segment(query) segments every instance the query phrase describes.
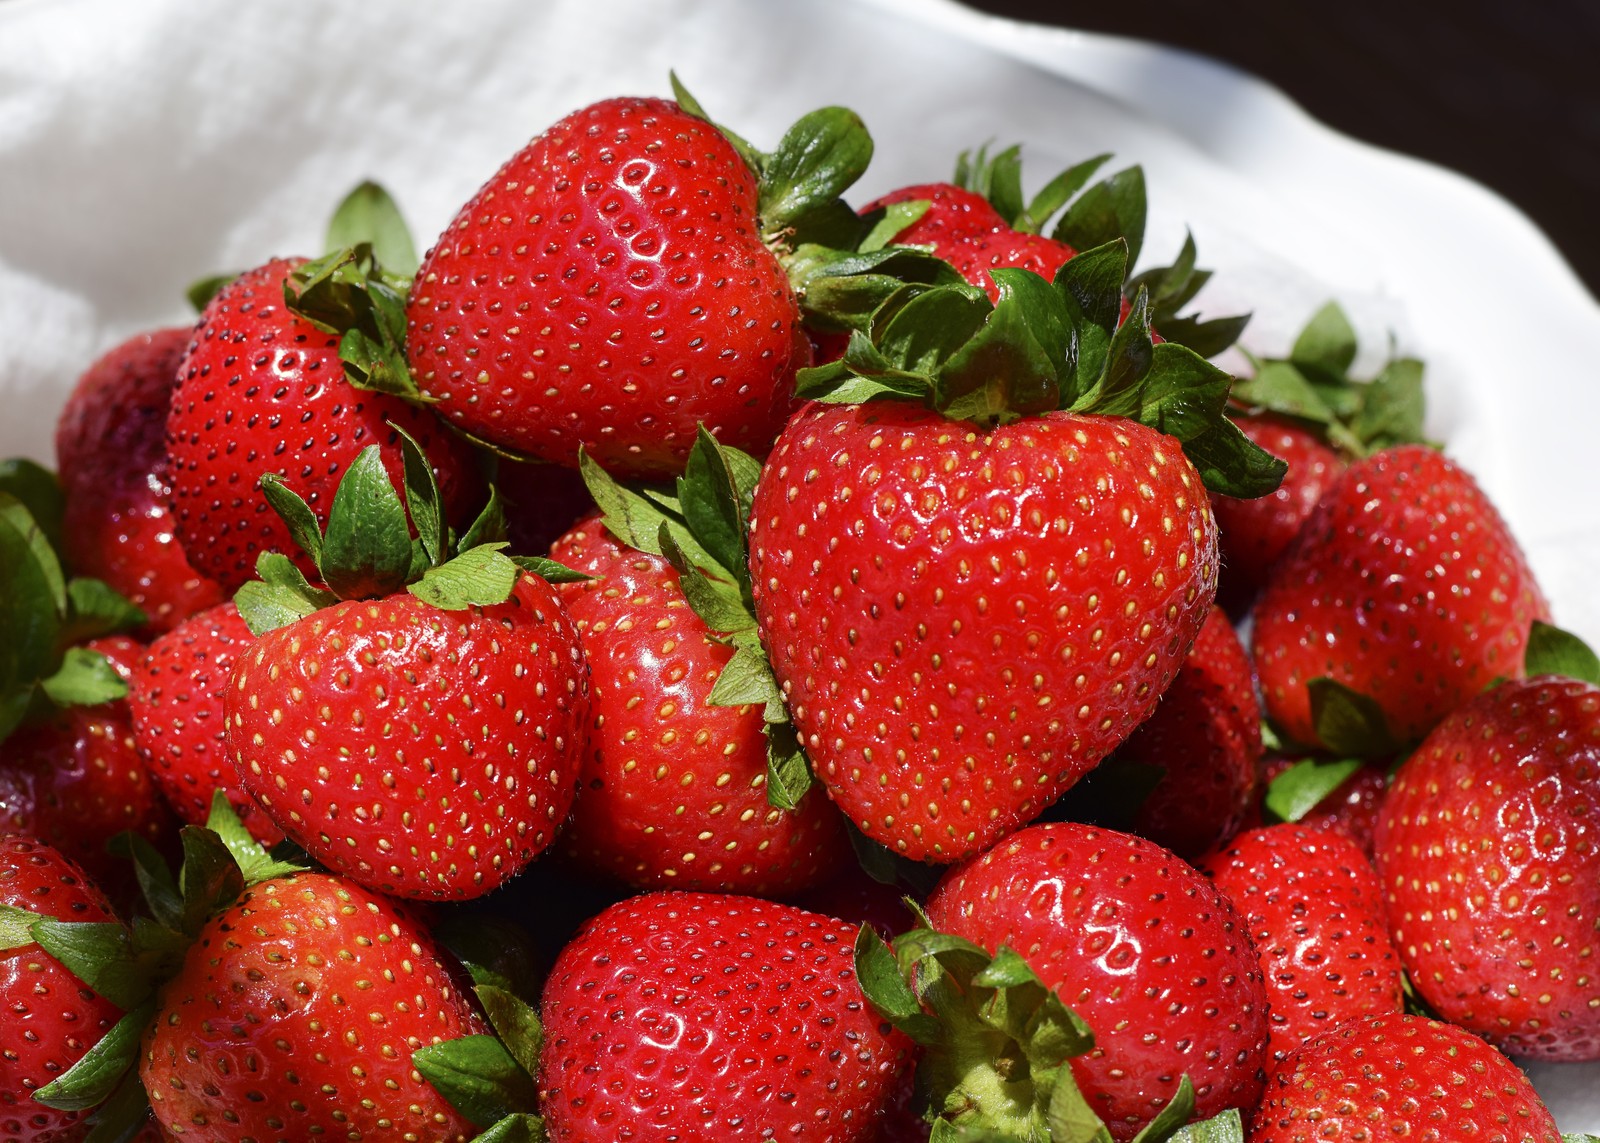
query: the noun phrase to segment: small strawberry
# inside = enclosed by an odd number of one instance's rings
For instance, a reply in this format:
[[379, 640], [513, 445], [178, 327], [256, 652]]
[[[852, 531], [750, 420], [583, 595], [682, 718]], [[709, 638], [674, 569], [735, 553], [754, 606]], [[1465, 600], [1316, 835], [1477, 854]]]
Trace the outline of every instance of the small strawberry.
[[[576, 633], [551, 585], [524, 568], [557, 570], [547, 559], [516, 562], [502, 553], [495, 498], [465, 536], [455, 539], [445, 524], [444, 500], [419, 445], [402, 435], [407, 504], [402, 504], [376, 445], [361, 451], [340, 482], [324, 532], [282, 482], [268, 481], [270, 493], [292, 519], [326, 589], [310, 587], [288, 558], [266, 553], [259, 564], [264, 580], [247, 585], [235, 600], [256, 638], [235, 661], [224, 702], [229, 750], [243, 786], [287, 835], [328, 867], [389, 894], [457, 899], [485, 894], [521, 870], [552, 841], [571, 804], [588, 721], [587, 669]], [[415, 544], [409, 537], [408, 515], [421, 531]]]
[[37, 1102], [32, 1095], [78, 1062], [117, 1022], [121, 1010], [91, 988], [46, 952], [25, 930], [32, 920], [45, 916], [65, 921], [117, 923], [108, 900], [70, 860], [44, 843], [0, 831], [0, 1010], [5, 1011], [5, 1034], [0, 1043], [0, 1139], [8, 1143], [50, 1143], [72, 1137], [84, 1116], [78, 1110], [61, 1110]]
[[131, 676], [128, 700], [135, 740], [151, 774], [172, 807], [188, 822], [202, 825], [208, 817], [215, 790], [223, 790], [255, 838], [270, 846], [283, 838], [282, 832], [241, 788], [236, 770], [226, 752], [224, 694], [234, 662], [254, 638], [234, 604], [228, 601], [186, 619], [152, 643]]
[[1491, 1047], [1461, 1028], [1419, 1016], [1391, 1014], [1357, 1017], [1301, 1045], [1276, 1072], [1248, 1133], [1248, 1143], [1313, 1143], [1324, 1140], [1416, 1139], [1421, 1143], [1451, 1143], [1467, 1139], [1493, 1143], [1560, 1143], [1561, 1137], [1553, 1118], [1524, 1074]]
[[553, 1142], [598, 1143], [647, 1138], [724, 1143], [796, 1138], [862, 1143], [875, 1139], [909, 1060], [909, 1042], [874, 1013], [861, 994], [852, 961], [853, 926], [797, 908], [754, 898], [687, 893], [651, 893], [619, 903], [593, 919], [557, 958], [542, 998], [544, 1037], [538, 1076], [544, 1124]]
[[1448, 713], [1496, 677], [1519, 677], [1529, 622], [1549, 615], [1547, 606], [1515, 538], [1469, 474], [1431, 447], [1411, 445], [1382, 450], [1352, 465], [1319, 503], [1288, 555], [1278, 564], [1254, 612], [1253, 649], [1267, 715], [1293, 740], [1346, 753], [1382, 753], [1419, 738]]
[[[1049, 823], [1023, 829], [983, 855], [950, 871], [928, 901], [927, 915], [933, 930], [969, 940], [992, 953], [1011, 948], [1093, 1033], [1093, 1049], [1071, 1060], [1071, 1070], [1086, 1102], [1119, 1142], [1129, 1140], [1179, 1094], [1180, 1078], [1193, 1085], [1193, 1115], [1204, 1119], [1228, 1108], [1252, 1108], [1262, 1091], [1268, 1043], [1267, 996], [1245, 926], [1231, 903], [1197, 871], [1164, 849], [1133, 836], [1071, 823]], [[958, 1107], [963, 1096], [948, 1096], [946, 1107]]]
[[1470, 1029], [1513, 1056], [1559, 1060], [1600, 1060], [1600, 980], [1590, 962], [1596, 925], [1600, 923], [1600, 850], [1594, 837], [1600, 791], [1600, 687], [1575, 679], [1542, 675], [1503, 684], [1463, 705], [1438, 725], [1399, 769], [1385, 801], [1377, 832], [1376, 853], [1395, 941], [1418, 992], [1441, 1017]]
[[1239, 835], [1198, 863], [1243, 915], [1260, 963], [1269, 1001], [1272, 1059], [1279, 1064], [1302, 1042], [1358, 1015], [1402, 1011], [1401, 962], [1390, 940], [1381, 887], [1369, 860], [1354, 841], [1337, 833], [1283, 823]]
[[83, 374], [66, 403], [56, 425], [55, 446], [65, 505], [62, 533], [66, 560], [76, 573], [101, 579], [145, 612], [147, 631], [166, 631], [182, 618], [222, 601], [221, 587], [194, 570], [173, 533], [166, 468], [165, 428], [178, 366], [191, 335], [188, 328], [171, 328], [140, 334], [108, 351]]

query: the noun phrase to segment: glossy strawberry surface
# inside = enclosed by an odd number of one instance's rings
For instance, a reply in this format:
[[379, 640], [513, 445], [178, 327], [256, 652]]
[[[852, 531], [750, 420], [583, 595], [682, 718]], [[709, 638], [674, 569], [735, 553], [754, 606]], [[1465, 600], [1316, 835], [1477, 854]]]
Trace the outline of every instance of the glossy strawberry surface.
[[75, 574], [102, 579], [146, 612], [148, 632], [163, 632], [188, 615], [223, 601], [220, 585], [195, 570], [175, 537], [169, 504], [165, 429], [179, 364], [192, 332], [187, 328], [167, 328], [137, 335], [98, 358], [77, 382], [58, 419], [55, 437], [58, 473], [65, 499], [62, 535], [66, 559]]
[[[37, 1102], [31, 1095], [77, 1063], [115, 1024], [122, 1013], [34, 943], [0, 950], [0, 1009], [4, 1014], [4, 1034], [0, 1038], [0, 1143], [55, 1143], [83, 1135], [84, 1112], [59, 1110]], [[115, 922], [117, 918], [103, 893], [86, 879], [79, 867], [49, 846], [29, 838], [0, 832], [0, 904], [59, 920], [74, 922]]]
[[425, 258], [408, 300], [408, 354], [417, 382], [443, 417], [473, 434], [544, 460], [574, 466], [579, 445], [615, 475], [658, 478], [679, 473], [701, 423], [726, 445], [764, 454], [792, 408], [792, 377], [811, 357], [784, 268], [763, 243], [754, 175], [716, 127], [658, 99], [612, 99], [581, 109], [552, 126], [506, 163], [464, 207]]
[[950, 871], [927, 901], [927, 914], [935, 929], [961, 936], [993, 952], [1008, 945], [1094, 1030], [1095, 1048], [1071, 1062], [1073, 1073], [1090, 1106], [1120, 1142], [1130, 1139], [1176, 1094], [1181, 1076], [1187, 1074], [1196, 1092], [1195, 1117], [1206, 1118], [1231, 1107], [1251, 1109], [1262, 1092], [1268, 1044], [1268, 1001], [1246, 926], [1228, 898], [1191, 866], [1159, 846], [1134, 836], [1072, 823], [1046, 823], [1019, 831], [981, 856]]
[[613, 1143], [619, 1139], [711, 1143], [785, 1139], [859, 1143], [875, 1139], [908, 1063], [910, 1043], [880, 1020], [862, 995], [853, 968], [854, 926], [787, 905], [747, 897], [688, 893], [650, 893], [618, 903], [591, 920], [555, 962], [542, 998], [544, 1037], [539, 1070], [541, 1105], [551, 1139], [576, 1143]]
[[587, 668], [574, 630], [550, 584], [525, 574], [505, 604], [443, 611], [405, 592], [379, 600], [344, 601], [260, 636], [235, 662], [225, 704], [229, 750], [244, 787], [290, 837], [330, 868], [382, 892], [424, 899], [480, 896], [516, 874], [552, 842], [571, 805], [589, 717]]
[[1465, 469], [1432, 448], [1413, 444], [1382, 451], [1352, 465], [1320, 501], [1293, 548], [1276, 567], [1254, 612], [1253, 649], [1266, 712], [1295, 742], [1316, 744], [1308, 683], [1326, 676], [1377, 701], [1391, 732], [1401, 742], [1417, 740], [1450, 711], [1499, 677], [1520, 677], [1530, 621], [1548, 617], [1548, 607], [1521, 550], [1497, 511]]
[[756, 614], [765, 647], [817, 776], [861, 831], [912, 858], [946, 862], [973, 854], [1039, 813], [1145, 720], [1171, 681], [1205, 620], [1216, 585], [1215, 530], [1203, 486], [1176, 441], [1126, 420], [1052, 413], [983, 432], [907, 402], [882, 401], [863, 406], [810, 405], [790, 423], [757, 484], [751, 520], [750, 559]]
[[446, 430], [429, 411], [385, 394], [356, 389], [345, 381], [336, 336], [292, 313], [284, 302], [284, 281], [300, 261], [277, 259], [241, 275], [214, 296], [205, 308], [181, 363], [166, 430], [176, 534], [198, 568], [232, 592], [254, 575], [257, 554], [266, 549], [292, 555], [309, 576], [316, 573], [258, 489], [262, 475], [277, 473], [325, 525], [335, 489], [346, 468], [368, 444], [385, 444], [385, 463], [398, 488], [401, 478], [399, 438], [391, 423], [411, 434], [430, 458], [448, 515], [454, 520], [466, 512], [481, 486], [467, 445]]
[[1354, 841], [1338, 833], [1288, 823], [1249, 831], [1201, 860], [1200, 866], [1243, 914], [1260, 961], [1269, 999], [1273, 1060], [1279, 1064], [1302, 1042], [1358, 1015], [1402, 1011], [1401, 965], [1389, 935], [1382, 891], [1370, 861]]
[[793, 811], [770, 806], [766, 793], [768, 746], [760, 706], [716, 706], [709, 701], [711, 689], [734, 650], [714, 637], [683, 596], [678, 574], [665, 559], [619, 545], [595, 514], [582, 521], [552, 548], [552, 558], [597, 578], [560, 587], [590, 666], [592, 723], [576, 801], [562, 845], [574, 861], [642, 888], [678, 888], [775, 896], [795, 892], [835, 872], [850, 855], [842, 818], [820, 789], [809, 793]]
[[177, 1139], [215, 1143], [341, 1138], [458, 1143], [478, 1133], [412, 1066], [412, 1053], [422, 1046], [488, 1030], [423, 929], [403, 908], [338, 876], [303, 874], [259, 884], [204, 926], [176, 976], [163, 985], [156, 1014], [144, 1035], [139, 1070], [159, 1122]]
[[1356, 1018], [1305, 1043], [1278, 1069], [1250, 1126], [1246, 1143], [1318, 1143], [1325, 1140], [1371, 1141], [1401, 1139], [1425, 1143], [1560, 1143], [1556, 1124], [1527, 1079], [1510, 1061], [1464, 1029], [1418, 1016], [1395, 1014]]
[[1483, 1036], [1512, 1056], [1558, 1060], [1600, 1060], [1600, 979], [1592, 964], [1600, 903], [1600, 688], [1574, 680], [1543, 676], [1502, 685], [1462, 707], [1437, 727], [1397, 772], [1377, 827], [1376, 850], [1395, 942], [1419, 993], [1441, 1016]]

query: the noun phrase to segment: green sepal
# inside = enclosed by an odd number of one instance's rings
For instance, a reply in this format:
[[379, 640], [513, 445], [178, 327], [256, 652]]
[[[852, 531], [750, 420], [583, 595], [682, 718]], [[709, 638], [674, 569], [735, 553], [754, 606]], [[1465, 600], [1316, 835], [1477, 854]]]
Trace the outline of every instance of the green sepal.
[[1238, 1109], [1230, 1108], [1211, 1118], [1183, 1126], [1167, 1137], [1168, 1143], [1244, 1143], [1245, 1137], [1241, 1114]]
[[1425, 398], [1423, 384], [1424, 364], [1415, 358], [1397, 358], [1389, 361], [1378, 375], [1364, 387], [1360, 406], [1350, 423], [1350, 430], [1368, 452], [1407, 443], [1424, 441]]
[[919, 1044], [938, 1045], [944, 1036], [937, 1019], [924, 1011], [916, 994], [907, 983], [894, 953], [871, 925], [863, 924], [858, 931], [854, 947], [854, 965], [857, 981], [865, 997], [885, 1020]]
[[503, 501], [496, 486], [491, 483], [488, 490], [488, 495], [484, 505], [457, 543], [457, 551], [465, 551], [480, 545], [508, 539], [507, 523]]
[[184, 292], [184, 296], [196, 313], [202, 313], [213, 298], [224, 288], [238, 277], [238, 273], [222, 273], [207, 276], [197, 280], [189, 285]]
[[33, 1093], [33, 1099], [46, 1106], [65, 1111], [87, 1110], [101, 1104], [114, 1093], [125, 1075], [138, 1060], [143, 1035], [155, 1012], [156, 1002], [153, 995], [125, 1014], [67, 1071]]
[[764, 232], [788, 250], [812, 238], [808, 231], [814, 218], [839, 202], [840, 196], [862, 176], [873, 154], [872, 138], [858, 115], [843, 107], [828, 107], [808, 113], [790, 127], [763, 163], [758, 194], [758, 210]]
[[39, 919], [38, 915], [16, 906], [0, 904], [0, 951], [7, 951], [32, 945], [36, 943], [32, 930], [33, 923]]
[[114, 857], [133, 862], [137, 883], [155, 921], [171, 929], [180, 929], [182, 922], [182, 898], [175, 878], [166, 860], [143, 834], [130, 830], [115, 835], [108, 844], [108, 850]]
[[18, 501], [41, 530], [59, 559], [65, 562], [62, 540], [62, 523], [65, 507], [65, 498], [55, 474], [29, 458], [15, 457], [0, 461], [0, 491]]
[[669, 71], [669, 79], [674, 98], [682, 110], [691, 115], [711, 123], [719, 130], [739, 154], [751, 171], [759, 177], [766, 163], [766, 155], [754, 147], [740, 136], [723, 125], [714, 123], [699, 102], [681, 82], [675, 71]]
[[1600, 658], [1579, 636], [1535, 619], [1531, 625], [1525, 651], [1524, 667], [1527, 676], [1558, 675], [1600, 685]]
[[1060, 172], [1044, 185], [1029, 202], [1022, 215], [1011, 220], [1013, 228], [1028, 233], [1041, 233], [1050, 218], [1071, 200], [1112, 157], [1111, 153], [1103, 153], [1075, 164]]
[[1073, 332], [1049, 283], [1034, 273], [1013, 269], [996, 269], [990, 273], [1000, 295], [982, 326], [936, 370], [935, 402], [949, 417], [986, 425], [1055, 409], [1059, 403], [1063, 369], [1068, 357]]
[[[889, 246], [861, 251], [847, 251], [812, 243], [798, 247], [786, 264], [808, 325], [819, 330], [837, 332], [865, 328], [876, 310], [904, 284], [958, 286], [965, 282], [949, 263], [917, 247]], [[865, 242], [874, 240], [871, 231]]]
[[1129, 267], [1136, 263], [1142, 246], [1147, 212], [1145, 183], [1142, 168], [1133, 165], [1092, 186], [1070, 205], [1056, 225], [1051, 236], [1081, 251], [1095, 247], [1120, 238], [1127, 242]]
[[479, 1128], [489, 1128], [508, 1115], [533, 1111], [537, 1105], [537, 1089], [531, 1077], [496, 1037], [488, 1035], [470, 1035], [419, 1048], [412, 1054], [413, 1067], [458, 1111]]
[[796, 810], [815, 784], [815, 780], [793, 725], [787, 721], [768, 721], [764, 728], [767, 744], [767, 762], [765, 791], [768, 804], [778, 809]]
[[340, 335], [339, 354], [347, 381], [357, 388], [383, 392], [416, 403], [426, 402], [410, 373], [405, 350], [405, 303], [409, 280], [390, 273], [374, 255], [371, 243], [362, 242], [301, 265], [284, 282], [285, 301], [290, 310], [319, 328]]
[[1250, 315], [1231, 315], [1202, 321], [1198, 318], [1180, 316], [1181, 309], [1189, 304], [1211, 278], [1211, 271], [1196, 268], [1197, 250], [1191, 233], [1186, 233], [1185, 241], [1172, 265], [1147, 270], [1129, 280], [1127, 291], [1132, 293], [1143, 287], [1150, 293], [1152, 324], [1167, 341], [1187, 346], [1203, 357], [1212, 357], [1235, 343], [1249, 321]]
[[388, 427], [399, 436], [402, 453], [405, 505], [429, 564], [436, 567], [449, 560], [449, 528], [444, 513], [441, 494], [430, 462], [421, 447], [409, 433], [392, 421]]
[[932, 207], [931, 200], [907, 200], [877, 207], [864, 213], [861, 217], [867, 228], [864, 236], [858, 243], [856, 249], [862, 253], [875, 252], [889, 245], [897, 236], [923, 218]]
[[511, 991], [492, 985], [478, 984], [475, 992], [498, 1037], [515, 1060], [530, 1075], [536, 1075], [543, 1038], [543, 1029], [535, 1007]]
[[122, 1075], [109, 1096], [91, 1116], [91, 1128], [81, 1143], [129, 1143], [150, 1121], [149, 1099], [136, 1067], [130, 1066]]
[[153, 986], [152, 965], [135, 950], [131, 932], [119, 922], [69, 922], [41, 916], [32, 926], [33, 935], [40, 947], [92, 990], [125, 1011], [135, 1008], [150, 996]]
[[231, 905], [246, 889], [245, 876], [237, 860], [219, 834], [209, 828], [187, 825], [179, 833], [183, 856], [178, 882], [182, 903], [180, 931], [191, 936], [196, 935], [213, 914]]
[[83, 647], [71, 647], [64, 653], [60, 665], [55, 672], [39, 681], [39, 686], [52, 702], [59, 706], [95, 705], [126, 697], [129, 687], [104, 655]]
[[292, 540], [315, 563], [321, 560], [323, 537], [321, 527], [309, 505], [285, 484], [282, 477], [275, 473], [266, 473], [259, 479], [259, 487], [263, 497], [288, 528]]
[[68, 609], [60, 638], [63, 643], [74, 644], [111, 634], [136, 629], [148, 621], [145, 612], [102, 580], [86, 577], [76, 577], [66, 582]]
[[1188, 1123], [1193, 1114], [1195, 1102], [1195, 1093], [1188, 1074], [1180, 1076], [1179, 1088], [1167, 1105], [1135, 1136], [1131, 1143], [1162, 1143], [1170, 1138]]
[[1006, 221], [1013, 226], [1026, 210], [1022, 189], [1020, 145], [1013, 144], [990, 156], [986, 142], [975, 153], [963, 152], [958, 156], [954, 176], [955, 184], [984, 197]]
[[500, 1119], [473, 1139], [469, 1143], [547, 1143], [548, 1137], [541, 1116], [519, 1112]]
[[224, 792], [220, 789], [213, 792], [205, 828], [216, 835], [236, 864], [246, 886], [253, 886], [272, 879], [306, 871], [309, 866], [304, 862], [279, 859], [247, 830]]
[[0, 583], [5, 585], [0, 594], [0, 738], [9, 733], [26, 714], [32, 702], [33, 687], [41, 677], [53, 673], [58, 664], [58, 651], [67, 603], [66, 589], [59, 563], [45, 533], [18, 498], [0, 492]]
[[858, 865], [867, 876], [877, 882], [913, 894], [919, 898], [926, 898], [945, 874], [944, 868], [910, 860], [864, 834], [855, 822], [846, 821], [846, 833]]
[[1365, 763], [1360, 759], [1312, 759], [1308, 758], [1294, 764], [1275, 777], [1268, 786], [1264, 799], [1264, 806], [1270, 818], [1280, 822], [1298, 822], [1314, 809], [1321, 801], [1359, 771]]
[[1395, 753], [1402, 745], [1391, 733], [1381, 707], [1376, 700], [1328, 677], [1320, 677], [1307, 683], [1312, 724], [1319, 742], [1332, 753], [1346, 757], [1368, 759], [1387, 757]]
[[1343, 310], [1337, 303], [1330, 301], [1317, 311], [1298, 335], [1290, 353], [1289, 360], [1303, 373], [1314, 380], [1336, 385], [1343, 381], [1358, 352], [1358, 344], [1355, 332]]
[[460, 554], [441, 566], [427, 568], [420, 580], [407, 586], [406, 590], [423, 601], [444, 610], [463, 610], [472, 606], [491, 606], [503, 603], [511, 596], [523, 570], [502, 551], [509, 545], [504, 541], [478, 546]]
[[1592, 1134], [1580, 1133], [1564, 1133], [1561, 1137], [1562, 1143], [1600, 1143], [1600, 1137]]
[[240, 587], [233, 601], [253, 635], [259, 636], [307, 616], [338, 601], [336, 596], [328, 590], [311, 586], [293, 562], [279, 553], [261, 552], [257, 559], [257, 580], [249, 581]]
[[413, 561], [410, 530], [404, 505], [389, 476], [378, 445], [365, 446], [343, 475], [333, 497], [317, 563], [323, 582], [341, 599], [385, 597], [404, 586]]
[[455, 911], [446, 914], [432, 928], [432, 935], [452, 953], [468, 971], [475, 985], [499, 989], [530, 1003], [537, 1003], [543, 981], [544, 968], [535, 937], [526, 927], [500, 914]]
[[521, 570], [533, 574], [552, 584], [586, 582], [595, 578], [547, 557], [527, 556], [511, 556], [509, 560]]
[[[701, 424], [683, 474], [676, 482], [677, 499], [685, 523], [707, 553], [723, 569], [739, 569], [747, 563], [746, 535], [753, 479], [747, 488], [739, 487], [727, 453]], [[713, 625], [714, 631], [736, 629]], [[668, 536], [661, 537], [665, 553]]]
[[389, 271], [407, 277], [414, 274], [419, 264], [414, 241], [396, 202], [382, 186], [369, 180], [357, 185], [336, 208], [328, 226], [324, 247], [327, 251], [338, 251], [364, 243], [369, 244], [375, 258]]

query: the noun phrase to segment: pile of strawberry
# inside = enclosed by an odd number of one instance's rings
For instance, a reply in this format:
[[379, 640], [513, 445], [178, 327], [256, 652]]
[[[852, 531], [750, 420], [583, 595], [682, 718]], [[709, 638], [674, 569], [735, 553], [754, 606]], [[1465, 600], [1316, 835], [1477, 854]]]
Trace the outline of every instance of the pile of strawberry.
[[1315, 315], [1290, 352], [1236, 379], [1210, 363], [1245, 323], [1182, 314], [1207, 280], [1189, 241], [1171, 266], [1134, 276], [1146, 210], [1138, 167], [1095, 181], [1108, 155], [1073, 166], [1025, 199], [1016, 149], [962, 158], [954, 183], [910, 186], [857, 209], [843, 200], [873, 151], [860, 119], [838, 107], [808, 114], [766, 153], [717, 125], [679, 88], [676, 99], [609, 99], [557, 122], [497, 171], [420, 261], [388, 197], [366, 185], [343, 203], [323, 257], [280, 259], [197, 286], [198, 324], [137, 336], [90, 367], [60, 415], [57, 475], [20, 460], [0, 470], [0, 1141], [625, 1140], [1241, 1141], [1406, 1138], [1557, 1143], [1552, 1115], [1509, 1059], [1600, 1060], [1600, 661], [1557, 627], [1514, 538], [1468, 474], [1422, 436], [1421, 364], [1401, 357], [1357, 381], [1355, 336], [1336, 306]]

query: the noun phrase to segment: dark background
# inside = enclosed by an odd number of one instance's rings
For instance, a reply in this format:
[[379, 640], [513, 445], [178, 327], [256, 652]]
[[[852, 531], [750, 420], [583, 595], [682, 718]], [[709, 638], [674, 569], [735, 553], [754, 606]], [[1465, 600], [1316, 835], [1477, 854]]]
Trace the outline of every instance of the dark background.
[[1278, 86], [1321, 121], [1352, 136], [1449, 167], [1490, 186], [1523, 210], [1551, 237], [1593, 292], [1600, 295], [1600, 229], [1594, 218], [1600, 199], [1600, 3], [1595, 0], [1463, 0], [1434, 7], [1412, 2], [1319, 4], [1292, 0], [1170, 0], [1132, 4], [1092, 4], [1042, 0], [965, 0], [973, 6], [994, 14], [1146, 39], [1205, 54], [1247, 70]]

